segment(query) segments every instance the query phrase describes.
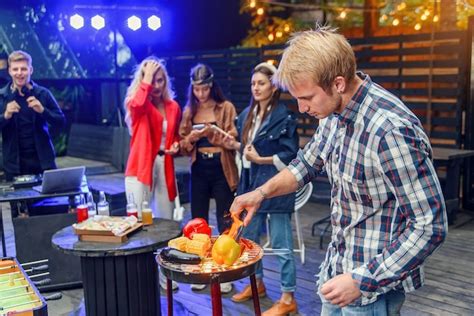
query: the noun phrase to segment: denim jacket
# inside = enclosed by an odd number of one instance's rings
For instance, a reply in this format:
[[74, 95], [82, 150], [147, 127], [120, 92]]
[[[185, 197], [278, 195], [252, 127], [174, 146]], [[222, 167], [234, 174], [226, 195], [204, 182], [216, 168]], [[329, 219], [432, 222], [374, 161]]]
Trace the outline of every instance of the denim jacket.
[[[297, 124], [296, 119], [290, 110], [283, 104], [278, 104], [262, 123], [252, 143], [260, 156], [265, 157], [276, 155], [287, 166], [296, 156], [299, 147], [299, 138], [296, 130]], [[237, 191], [238, 195], [251, 191], [260, 186], [279, 172], [273, 164], [267, 164], [263, 165], [252, 163], [248, 172], [242, 172]], [[294, 211], [295, 197], [294, 193], [282, 196], [264, 200], [258, 212], [273, 213], [285, 213]], [[250, 107], [248, 107], [237, 117], [237, 129], [241, 138], [244, 124], [249, 113]], [[243, 152], [243, 145], [241, 149], [241, 155]]]

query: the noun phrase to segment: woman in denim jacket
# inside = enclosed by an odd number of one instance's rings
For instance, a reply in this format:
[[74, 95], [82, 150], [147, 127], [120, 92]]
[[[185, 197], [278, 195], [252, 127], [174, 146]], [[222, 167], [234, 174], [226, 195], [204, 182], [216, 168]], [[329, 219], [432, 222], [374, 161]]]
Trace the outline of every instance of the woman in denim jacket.
[[[234, 149], [240, 150], [242, 158], [242, 170], [237, 193], [242, 194], [256, 189], [284, 168], [295, 157], [298, 150], [298, 135], [296, 129], [296, 120], [286, 106], [279, 102], [280, 92], [270, 81], [277, 68], [267, 63], [261, 63], [254, 68], [251, 85], [252, 97], [250, 105], [237, 118], [237, 128], [239, 135], [238, 141], [230, 142]], [[282, 296], [268, 312], [277, 314], [281, 311], [296, 311], [297, 307], [293, 295], [296, 287], [295, 264], [293, 250], [293, 242], [291, 224], [291, 215], [294, 211], [295, 205], [295, 194], [288, 195], [265, 200], [249, 225], [245, 228], [243, 236], [259, 243], [262, 225], [268, 214], [270, 214], [270, 232], [272, 248], [277, 249], [281, 272], [281, 284]], [[259, 262], [256, 275], [259, 295], [264, 296], [266, 291], [263, 282], [263, 267]], [[232, 300], [236, 302], [242, 302], [251, 298], [251, 289], [248, 285], [242, 292], [233, 296]]]

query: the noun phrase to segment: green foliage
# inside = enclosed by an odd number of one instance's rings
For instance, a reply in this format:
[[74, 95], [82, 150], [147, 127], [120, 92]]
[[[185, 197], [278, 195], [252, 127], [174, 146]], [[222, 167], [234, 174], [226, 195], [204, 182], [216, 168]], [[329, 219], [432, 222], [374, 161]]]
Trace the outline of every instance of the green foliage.
[[[260, 3], [255, 7], [249, 7], [249, 0], [241, 0], [241, 5], [240, 14], [249, 14], [252, 18], [251, 27], [248, 32], [248, 35], [242, 41], [242, 47], [259, 47], [274, 44], [281, 44], [286, 42], [291, 32], [294, 31], [295, 23], [291, 18], [287, 17], [288, 13], [286, 9], [280, 6], [270, 5], [267, 3]], [[258, 13], [258, 9], [263, 9], [264, 13], [260, 15]]]
[[[375, 9], [376, 27], [387, 27], [398, 28], [405, 31], [412, 28], [412, 32], [427, 31], [432, 22], [440, 30], [467, 29], [468, 17], [474, 14], [474, 0], [438, 0], [434, 1], [418, 0], [328, 0], [324, 1], [304, 0], [280, 0], [275, 2], [254, 0], [241, 0], [240, 14], [249, 14], [253, 19], [247, 36], [242, 42], [243, 47], [259, 47], [265, 45], [285, 43], [292, 32], [308, 28], [307, 24], [297, 21], [291, 17], [292, 12], [307, 10], [321, 10], [325, 12], [327, 18], [326, 22], [340, 29], [360, 28], [364, 26], [364, 14]], [[286, 26], [289, 32], [283, 31], [281, 38], [276, 36], [276, 32], [284, 30]], [[263, 14], [257, 14], [259, 8], [264, 10]]]

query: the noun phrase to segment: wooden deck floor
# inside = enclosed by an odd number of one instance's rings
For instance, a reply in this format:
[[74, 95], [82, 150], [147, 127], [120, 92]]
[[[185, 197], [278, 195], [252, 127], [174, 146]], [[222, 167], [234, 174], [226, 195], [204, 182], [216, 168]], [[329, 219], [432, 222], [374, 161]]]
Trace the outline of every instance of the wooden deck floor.
[[[474, 242], [474, 213], [465, 212], [460, 214], [455, 224], [451, 226], [446, 243], [428, 260], [426, 270], [426, 285], [421, 289], [408, 295], [401, 315], [474, 315]], [[298, 256], [296, 259], [297, 267], [297, 284], [296, 299], [298, 303], [300, 315], [319, 315], [321, 303], [315, 291], [315, 275], [324, 256], [324, 251], [318, 249], [319, 237], [311, 237], [311, 225], [316, 219], [324, 217], [328, 210], [328, 206], [312, 203], [307, 203], [300, 212], [304, 238], [307, 250], [306, 255], [306, 264], [302, 265]], [[189, 285], [181, 284], [179, 289], [174, 295], [174, 315], [211, 315], [211, 305], [209, 289], [199, 292], [190, 291]], [[48, 309], [49, 315], [85, 315], [81, 307], [82, 289], [65, 291], [61, 300], [48, 302]], [[271, 306], [273, 301], [279, 298], [280, 292], [278, 263], [275, 256], [265, 256], [264, 261], [265, 283], [267, 287], [268, 297], [261, 299], [262, 311]], [[234, 282], [235, 288], [232, 293], [224, 296], [223, 305], [224, 315], [253, 315], [253, 307], [251, 302], [236, 304], [229, 299], [231, 295], [245, 286], [247, 280]], [[161, 295], [162, 311], [165, 315], [167, 311], [166, 297]], [[7, 228], [7, 235], [12, 230]], [[215, 221], [211, 215], [211, 223]], [[324, 246], [328, 243], [326, 238]], [[8, 240], [12, 238], [7, 236]]]

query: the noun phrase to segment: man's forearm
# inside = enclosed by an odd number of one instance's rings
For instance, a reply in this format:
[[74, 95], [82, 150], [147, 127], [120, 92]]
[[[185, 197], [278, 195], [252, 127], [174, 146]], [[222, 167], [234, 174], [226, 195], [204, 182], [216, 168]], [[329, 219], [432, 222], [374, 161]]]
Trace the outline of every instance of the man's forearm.
[[298, 187], [297, 181], [294, 175], [286, 168], [285, 168], [276, 175], [269, 180], [259, 188], [262, 195], [264, 195], [264, 198], [270, 198], [278, 196], [284, 195], [295, 192]]

